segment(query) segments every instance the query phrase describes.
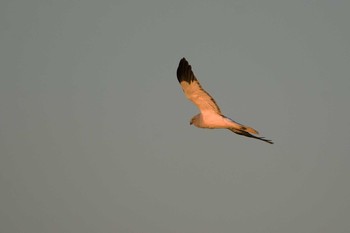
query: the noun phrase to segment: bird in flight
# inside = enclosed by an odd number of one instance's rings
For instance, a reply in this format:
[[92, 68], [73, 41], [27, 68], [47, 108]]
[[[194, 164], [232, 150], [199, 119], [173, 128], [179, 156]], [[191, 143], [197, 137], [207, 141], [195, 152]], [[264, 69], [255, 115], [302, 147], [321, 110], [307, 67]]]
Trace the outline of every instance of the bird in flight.
[[177, 77], [180, 84], [186, 97], [196, 105], [199, 109], [200, 113], [196, 115], [191, 119], [190, 124], [200, 128], [207, 128], [212, 129], [219, 128], [228, 129], [233, 132], [237, 134], [256, 139], [264, 141], [268, 143], [272, 144], [274, 143], [270, 140], [263, 137], [254, 136], [259, 134], [258, 131], [248, 126], [242, 125], [223, 115], [219, 107], [216, 103], [214, 99], [203, 89], [194, 74], [191, 66], [185, 58], [182, 58], [177, 69]]

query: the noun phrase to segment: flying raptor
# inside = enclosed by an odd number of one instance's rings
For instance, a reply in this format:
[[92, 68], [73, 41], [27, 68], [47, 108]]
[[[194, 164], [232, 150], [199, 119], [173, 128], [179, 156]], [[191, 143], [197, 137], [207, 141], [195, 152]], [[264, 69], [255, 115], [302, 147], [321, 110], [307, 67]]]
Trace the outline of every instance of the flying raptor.
[[190, 124], [200, 128], [207, 128], [212, 129], [219, 128], [228, 129], [233, 132], [240, 135], [253, 138], [264, 141], [268, 143], [272, 144], [274, 143], [270, 140], [263, 137], [254, 136], [259, 134], [257, 130], [256, 130], [251, 127], [240, 124], [227, 117], [222, 114], [220, 109], [213, 98], [203, 89], [194, 74], [191, 67], [185, 58], [181, 58], [177, 71], [177, 77], [180, 84], [186, 97], [196, 105], [199, 109], [200, 113], [196, 115], [191, 119]]

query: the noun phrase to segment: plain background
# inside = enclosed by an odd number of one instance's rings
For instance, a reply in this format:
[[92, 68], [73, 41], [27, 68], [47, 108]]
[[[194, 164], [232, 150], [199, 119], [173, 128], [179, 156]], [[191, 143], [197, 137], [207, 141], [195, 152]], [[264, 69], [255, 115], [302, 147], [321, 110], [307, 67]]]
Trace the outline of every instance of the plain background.
[[[75, 232], [123, 232], [148, 233], [179, 232], [314, 233], [323, 232], [346, 233], [350, 232], [350, 103], [350, 0], [313, 0], [164, 1], [160, 0], [140, 1], [77, 1], [3, 0], [0, 6], [0, 233]], [[260, 130], [261, 135], [273, 140], [274, 145], [236, 135], [227, 130], [205, 130], [189, 126], [189, 120], [199, 111], [184, 96], [176, 78], [176, 68], [181, 57], [186, 57], [204, 88], [213, 95], [226, 116]]]

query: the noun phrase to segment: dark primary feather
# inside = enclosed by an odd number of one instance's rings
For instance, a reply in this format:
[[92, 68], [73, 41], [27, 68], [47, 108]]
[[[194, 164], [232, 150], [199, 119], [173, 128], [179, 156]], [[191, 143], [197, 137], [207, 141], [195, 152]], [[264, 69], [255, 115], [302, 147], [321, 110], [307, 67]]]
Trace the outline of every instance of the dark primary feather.
[[180, 84], [183, 81], [187, 81], [185, 82], [190, 83], [196, 80], [196, 78], [193, 73], [192, 70], [191, 65], [189, 65], [189, 64], [185, 58], [182, 58], [180, 61], [177, 71], [177, 77]]

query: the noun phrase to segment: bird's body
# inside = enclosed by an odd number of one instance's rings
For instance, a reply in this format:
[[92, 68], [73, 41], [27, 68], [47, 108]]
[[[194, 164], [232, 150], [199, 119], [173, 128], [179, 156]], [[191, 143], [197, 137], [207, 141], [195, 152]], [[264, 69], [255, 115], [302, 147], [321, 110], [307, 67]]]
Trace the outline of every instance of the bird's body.
[[197, 114], [191, 119], [190, 123], [200, 128], [205, 128], [214, 129], [218, 128], [227, 129], [237, 134], [261, 140], [271, 144], [274, 143], [270, 140], [266, 139], [262, 137], [258, 137], [251, 134], [259, 134], [256, 130], [248, 126], [242, 125], [223, 115], [220, 109], [213, 98], [203, 89], [198, 81], [194, 75], [191, 67], [184, 57], [180, 62], [177, 71], [177, 77], [180, 84], [187, 98], [195, 104], [199, 109], [201, 113]]
[[[243, 126], [239, 124], [228, 118], [223, 115], [215, 114], [211, 114], [201, 113], [194, 116], [192, 123], [197, 127], [202, 128], [216, 129], [214, 128], [240, 128]], [[251, 131], [257, 132], [256, 131], [252, 129]]]

